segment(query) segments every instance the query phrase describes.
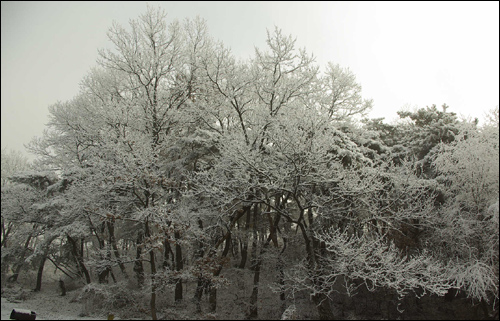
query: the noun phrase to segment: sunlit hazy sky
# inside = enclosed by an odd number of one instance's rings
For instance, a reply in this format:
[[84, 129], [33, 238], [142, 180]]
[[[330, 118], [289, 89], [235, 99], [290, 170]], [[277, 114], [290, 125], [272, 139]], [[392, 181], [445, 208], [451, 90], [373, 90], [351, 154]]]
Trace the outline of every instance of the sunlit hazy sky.
[[[363, 97], [374, 99], [374, 107], [370, 117], [385, 117], [387, 121], [397, 118], [396, 112], [402, 108], [411, 109], [446, 103], [452, 112], [465, 116], [482, 118], [486, 112], [499, 105], [499, 2], [304, 2], [187, 2], [166, 1], [148, 3], [154, 7], [159, 6], [167, 10], [167, 20], [201, 17], [207, 21], [210, 34], [230, 47], [235, 55], [244, 59], [252, 56], [256, 47], [265, 49], [266, 29], [272, 30], [275, 26], [297, 38], [296, 45], [315, 55], [317, 64], [323, 66], [330, 61], [352, 69], [362, 87]], [[113, 2], [41, 2], [1, 1], [1, 146], [25, 152], [24, 146], [35, 136], [41, 136], [48, 119], [48, 106], [54, 103], [71, 99], [79, 92], [79, 83], [89, 70], [96, 65], [97, 49], [110, 45], [106, 33], [114, 20], [126, 28], [129, 20], [146, 11], [146, 2], [123, 1]]]

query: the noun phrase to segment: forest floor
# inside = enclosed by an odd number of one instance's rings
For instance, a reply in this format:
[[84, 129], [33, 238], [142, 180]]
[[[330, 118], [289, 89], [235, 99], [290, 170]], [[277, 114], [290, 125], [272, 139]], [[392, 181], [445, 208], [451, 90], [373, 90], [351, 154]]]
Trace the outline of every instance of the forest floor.
[[[2, 280], [1, 303], [1, 320], [9, 320], [12, 309], [22, 309], [36, 312], [38, 320], [97, 320], [107, 319], [109, 314], [113, 314], [115, 320], [151, 320], [149, 309], [149, 294], [133, 291], [134, 285], [115, 285], [110, 281], [110, 289], [107, 295], [113, 297], [112, 304], [106, 304], [103, 296], [98, 294], [100, 288], [96, 285], [92, 291], [85, 291], [82, 283], [66, 281], [66, 295], [62, 296], [58, 284], [61, 275], [53, 270], [50, 265], [45, 268], [41, 292], [33, 292], [35, 277], [34, 273], [22, 273], [18, 282], [11, 284]], [[369, 293], [364, 291], [351, 298], [339, 294], [332, 303], [332, 309], [337, 320], [423, 320], [484, 319], [484, 314], [471, 304], [466, 298], [458, 297], [451, 302], [439, 297], [425, 297], [421, 300], [411, 299], [398, 306], [404, 313], [397, 312], [394, 297], [381, 293]], [[232, 267], [222, 269], [226, 279], [232, 280], [232, 284], [219, 289], [217, 293], [217, 313], [208, 313], [208, 296], [204, 294], [201, 303], [202, 313], [196, 313], [196, 305], [192, 300], [196, 286], [194, 282], [184, 283], [184, 300], [179, 303], [174, 303], [173, 289], [168, 288], [157, 293], [157, 311], [158, 319], [169, 320], [191, 319], [206, 320], [244, 320], [249, 307], [249, 300], [252, 289], [253, 272], [248, 269], [243, 270]], [[298, 292], [293, 299], [288, 299], [284, 302], [279, 301], [279, 294], [272, 291], [269, 286], [274, 278], [273, 273], [262, 273], [258, 299], [258, 319], [280, 319], [285, 308], [293, 306], [296, 310], [290, 318], [305, 320], [318, 319], [317, 310], [310, 300], [308, 293]], [[264, 271], [273, 271], [268, 266]]]
[[47, 295], [42, 292], [30, 297], [24, 301], [20, 301], [12, 299], [10, 300], [3, 297], [1, 299], [1, 320], [10, 320], [10, 315], [13, 309], [20, 309], [32, 311], [36, 313], [36, 320], [87, 320], [106, 319], [107, 316], [95, 317], [81, 317], [80, 314], [82, 310], [82, 305], [77, 303], [69, 303], [68, 300], [56, 295]]
[[[127, 306], [106, 308], [102, 306], [98, 296], [93, 293], [85, 293], [83, 285], [72, 282], [66, 282], [66, 295], [62, 297], [58, 282], [61, 274], [44, 271], [41, 292], [33, 292], [35, 276], [34, 274], [21, 274], [18, 281], [13, 284], [2, 281], [2, 307], [1, 320], [9, 320], [12, 309], [20, 309], [34, 311], [37, 315], [36, 320], [98, 320], [106, 319], [109, 314], [114, 314], [114, 320], [152, 320], [149, 311], [149, 296], [146, 292], [142, 297], [132, 295]], [[253, 274], [250, 270], [228, 269], [225, 276], [231, 275], [231, 279], [236, 281], [231, 289], [223, 288], [219, 289], [217, 295], [217, 313], [208, 313], [208, 295], [204, 294], [201, 303], [202, 313], [196, 313], [196, 306], [192, 299], [196, 285], [193, 281], [184, 283], [184, 301], [179, 303], [174, 303], [173, 289], [167, 289], [158, 292], [157, 299], [158, 319], [170, 320], [189, 319], [196, 319], [200, 320], [213, 319], [229, 320], [234, 319], [245, 319], [245, 314], [251, 292]], [[269, 289], [264, 278], [259, 291], [259, 319], [280, 319], [281, 315], [278, 296]], [[312, 319], [306, 311], [305, 318]], [[120, 292], [125, 291], [122, 286]]]
[[[29, 287], [22, 282], [12, 285], [8, 285], [2, 289], [1, 306], [1, 320], [10, 320], [10, 315], [13, 309], [20, 309], [32, 311], [36, 313], [36, 320], [90, 320], [107, 319], [107, 315], [101, 314], [90, 316], [86, 315], [86, 311], [85, 303], [73, 301], [72, 298], [78, 295], [79, 289], [68, 291], [66, 296], [61, 296], [61, 291], [59, 290], [56, 282], [44, 282], [40, 292], [32, 292], [33, 286]], [[114, 318], [119, 320], [119, 315]]]

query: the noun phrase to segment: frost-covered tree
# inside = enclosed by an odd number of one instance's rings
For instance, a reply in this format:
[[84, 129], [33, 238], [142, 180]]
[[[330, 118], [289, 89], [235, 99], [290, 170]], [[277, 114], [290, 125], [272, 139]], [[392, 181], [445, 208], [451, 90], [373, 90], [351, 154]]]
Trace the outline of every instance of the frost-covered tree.
[[[322, 116], [298, 104], [290, 104], [286, 113], [275, 115], [267, 125], [265, 140], [261, 148], [256, 149], [251, 145], [247, 145], [242, 135], [228, 135], [221, 139], [219, 149], [221, 156], [218, 162], [207, 171], [196, 173], [195, 185], [196, 191], [205, 196], [208, 202], [237, 215], [245, 215], [245, 208], [254, 207], [254, 214], [265, 228], [258, 233], [265, 233], [267, 240], [261, 247], [263, 252], [271, 244], [278, 246], [277, 230], [283, 228], [283, 224], [295, 224], [302, 234], [305, 246], [303, 257], [308, 259], [310, 270], [315, 271], [319, 265], [319, 245], [313, 233], [321, 220], [313, 210], [327, 200], [328, 196], [323, 195], [339, 181], [342, 168], [349, 163], [363, 162], [363, 155], [344, 133], [334, 128], [328, 118]], [[313, 296], [315, 303], [319, 305], [320, 313], [324, 318], [330, 316], [328, 301], [320, 294]], [[262, 260], [259, 254], [254, 260], [255, 276], [254, 289], [258, 289], [258, 269]], [[249, 311], [250, 315], [255, 315], [255, 311]]]
[[372, 108], [373, 100], [363, 99], [361, 95], [361, 85], [357, 83], [354, 73], [347, 68], [343, 68], [338, 64], [334, 64], [330, 62], [327, 66], [325, 74], [321, 78], [321, 95], [318, 100], [322, 110], [326, 112], [331, 119], [338, 121], [344, 121], [355, 116], [364, 116]]
[[[50, 245], [57, 236], [56, 227], [60, 222], [57, 209], [61, 206], [48, 197], [48, 192], [54, 184], [59, 180], [55, 173], [48, 171], [27, 171], [16, 173], [9, 177], [14, 184], [2, 188], [2, 210], [10, 220], [19, 223], [23, 223], [28, 225], [28, 230], [24, 230], [23, 236], [26, 240], [22, 249], [14, 273], [10, 279], [13, 281], [17, 280], [21, 268], [25, 261], [31, 262], [33, 258], [37, 259], [38, 271], [35, 291], [39, 291], [41, 287], [41, 283], [44, 266], [50, 251]], [[9, 255], [10, 249], [1, 253]], [[31, 255], [26, 258], [29, 251]], [[38, 238], [43, 235], [42, 240]]]
[[407, 111], [399, 111], [398, 114], [402, 120], [408, 120], [407, 123], [402, 122], [399, 130], [400, 142], [394, 148], [396, 153], [401, 155], [405, 154], [414, 156], [420, 164], [422, 174], [430, 177], [434, 177], [431, 164], [437, 153], [436, 147], [441, 143], [451, 143], [458, 132], [460, 127], [460, 122], [455, 113], [446, 111], [449, 107], [444, 103], [441, 111], [437, 109], [436, 105], [432, 105], [431, 107], [421, 108], [413, 112]]
[[[417, 177], [415, 167], [409, 162], [405, 162], [403, 167], [386, 162], [379, 167], [367, 166], [345, 169], [331, 193], [322, 206], [317, 208], [317, 216], [323, 217], [322, 224], [314, 232], [314, 237], [321, 246], [320, 266], [318, 274], [311, 274], [301, 263], [287, 273], [286, 280], [290, 287], [291, 292], [307, 289], [331, 298], [335, 295], [334, 283], [343, 283], [348, 293], [354, 294], [361, 283], [371, 291], [383, 288], [396, 291], [401, 298], [411, 292], [420, 295], [430, 293], [444, 295], [450, 286], [445, 270], [446, 265], [434, 258], [432, 253], [422, 249], [422, 244], [415, 236], [432, 223], [434, 200], [427, 181]], [[314, 278], [321, 280], [315, 282]]]
[[8, 276], [9, 281], [16, 282], [24, 263], [24, 261], [30, 250], [30, 243], [35, 236], [39, 233], [37, 223], [31, 221], [33, 215], [32, 204], [38, 201], [42, 198], [40, 191], [25, 184], [8, 183], [2, 186], [1, 195], [2, 231], [2, 277], [7, 278], [7, 273], [12, 262], [13, 275]]
[[2, 187], [8, 183], [8, 177], [18, 172], [26, 171], [26, 170], [30, 169], [31, 165], [27, 158], [18, 151], [13, 150], [9, 150], [6, 148], [1, 148], [1, 177], [2, 181], [1, 183]]
[[456, 287], [465, 290], [468, 296], [489, 303], [498, 302], [498, 284], [499, 259], [498, 255], [499, 243], [498, 207], [499, 183], [499, 131], [498, 122], [492, 122], [480, 128], [473, 126], [464, 126], [451, 144], [441, 144], [439, 153], [434, 162], [434, 166], [439, 174], [437, 178], [444, 192], [445, 202], [440, 211], [440, 228], [436, 230], [434, 240], [444, 254], [449, 258], [456, 261], [457, 267], [453, 277]]
[[[201, 60], [209, 41], [204, 23], [199, 19], [182, 24], [176, 21], [167, 26], [164, 11], [149, 8], [145, 14], [130, 22], [130, 31], [115, 24], [107, 34], [115, 46], [114, 50], [101, 50], [98, 62], [101, 67], [92, 70], [82, 83], [80, 94], [70, 102], [57, 104], [51, 107], [50, 129], [42, 139], [33, 141], [31, 149], [38, 154], [45, 165], [57, 168], [72, 176], [72, 184], [66, 195], [68, 202], [63, 213], [76, 213], [76, 221], [83, 222], [99, 245], [95, 263], [104, 274], [113, 266], [108, 252], [114, 253], [120, 267], [123, 271], [112, 234], [117, 220], [123, 220], [137, 227], [132, 232], [137, 251], [134, 269], [140, 285], [145, 282], [143, 262], [148, 262], [151, 269], [151, 312], [155, 319], [156, 271], [156, 255], [163, 252], [167, 263], [170, 253], [174, 259], [173, 269], [178, 273], [182, 272], [181, 233], [186, 220], [176, 212], [183, 192], [186, 188], [185, 177], [187, 171], [195, 169], [199, 158], [208, 151], [203, 150], [203, 139], [197, 139], [193, 132], [197, 130], [199, 115], [194, 119], [189, 118], [199, 112], [191, 105], [203, 91], [199, 82]], [[175, 277], [175, 300], [182, 299], [182, 279]], [[158, 238], [165, 249], [158, 251]]]
[[[15, 174], [30, 169], [31, 165], [26, 158], [19, 151], [9, 150], [6, 148], [2, 148], [1, 153], [1, 181], [2, 195], [10, 188], [8, 186], [11, 182], [8, 178]], [[16, 219], [9, 219], [9, 215], [16, 215], [13, 213], [20, 213], [16, 210], [8, 210], [5, 206], [9, 205], [2, 203], [1, 225], [1, 244], [2, 248], [6, 246], [9, 235], [17, 229]], [[2, 200], [4, 199], [3, 195]]]

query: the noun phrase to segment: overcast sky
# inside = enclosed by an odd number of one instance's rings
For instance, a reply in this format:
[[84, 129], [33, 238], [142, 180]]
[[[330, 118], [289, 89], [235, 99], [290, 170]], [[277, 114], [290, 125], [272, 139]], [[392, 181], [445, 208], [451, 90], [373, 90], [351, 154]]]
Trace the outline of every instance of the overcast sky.
[[[411, 109], [446, 103], [452, 112], [465, 116], [483, 118], [485, 112], [499, 106], [499, 2], [315, 2], [311, 1], [301, 2], [202, 2], [150, 1], [151, 6], [159, 6], [167, 10], [167, 20], [201, 17], [207, 21], [210, 35], [224, 42], [238, 57], [247, 58], [253, 55], [254, 47], [265, 48], [266, 29], [272, 30], [275, 25], [298, 39], [296, 44], [314, 54], [319, 65], [323, 66], [330, 61], [352, 69], [362, 87], [363, 97], [374, 99], [374, 107], [370, 117], [384, 117], [389, 121], [397, 117], [396, 112], [403, 108]], [[135, 19], [146, 10], [146, 2], [123, 1], [113, 2], [41, 2], [1, 1], [1, 146], [25, 152], [24, 146], [35, 136], [41, 136], [48, 119], [48, 106], [59, 101], [71, 100], [78, 92], [80, 81], [96, 63], [97, 49], [110, 46], [106, 33], [114, 20], [126, 28], [130, 19]]]

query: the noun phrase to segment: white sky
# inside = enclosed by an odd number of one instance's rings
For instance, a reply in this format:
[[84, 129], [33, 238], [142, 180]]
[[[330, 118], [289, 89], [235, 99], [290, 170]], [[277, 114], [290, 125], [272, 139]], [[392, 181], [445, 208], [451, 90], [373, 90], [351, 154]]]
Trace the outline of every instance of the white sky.
[[[426, 106], [448, 104], [451, 111], [460, 115], [483, 118], [484, 114], [499, 105], [499, 2], [315, 2], [311, 1], [301, 2], [187, 2], [165, 1], [161, 2], [149, 2], [153, 7], [160, 6], [166, 10], [168, 20], [201, 17], [207, 21], [210, 35], [224, 42], [238, 57], [247, 58], [253, 55], [254, 47], [265, 48], [266, 29], [273, 30], [275, 25], [298, 39], [296, 44], [314, 54], [319, 65], [324, 66], [330, 61], [352, 69], [363, 89], [363, 97], [375, 99], [371, 117], [386, 117], [387, 121], [397, 118], [396, 111], [405, 108], [421, 108]], [[24, 146], [35, 136], [41, 136], [48, 119], [48, 106], [54, 103], [71, 99], [78, 93], [79, 83], [96, 61], [98, 48], [110, 46], [106, 33], [114, 20], [128, 29], [128, 19], [135, 19], [146, 10], [146, 2], [125, 1], [111, 2], [41, 2], [1, 1], [1, 147], [24, 151]]]

